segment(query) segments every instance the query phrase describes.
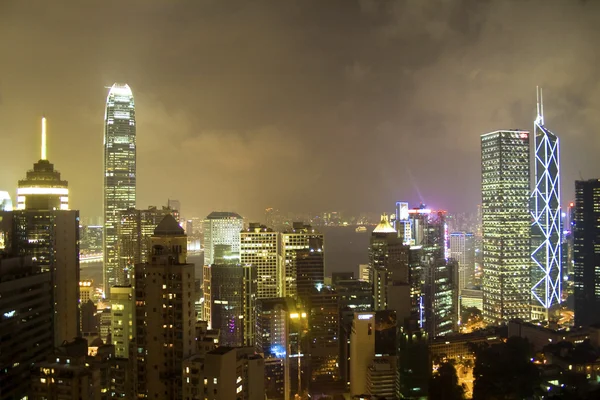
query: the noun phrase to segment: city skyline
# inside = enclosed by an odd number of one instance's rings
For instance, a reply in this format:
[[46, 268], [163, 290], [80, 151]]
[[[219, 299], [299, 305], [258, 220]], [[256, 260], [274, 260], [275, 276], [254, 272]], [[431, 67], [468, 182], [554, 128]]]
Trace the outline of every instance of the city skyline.
[[[8, 165], [19, 171], [25, 169], [38, 139], [35, 126], [42, 113], [52, 120], [55, 134], [48, 151], [69, 178], [74, 194], [71, 207], [90, 217], [101, 216], [101, 124], [103, 87], [123, 80], [135, 88], [140, 128], [139, 155], [139, 207], [166, 202], [163, 198], [179, 198], [190, 215], [202, 216], [215, 209], [230, 209], [257, 221], [267, 206], [297, 208], [379, 211], [398, 198], [458, 211], [472, 210], [479, 202], [477, 134], [505, 127], [527, 128], [536, 108], [530, 93], [535, 85], [543, 86], [551, 99], [548, 116], [562, 139], [563, 181], [572, 183], [580, 173], [585, 177], [595, 177], [593, 157], [600, 145], [591, 135], [598, 124], [594, 112], [600, 100], [595, 89], [594, 50], [585, 39], [597, 33], [590, 19], [600, 5], [593, 3], [539, 5], [539, 1], [516, 5], [489, 4], [385, 5], [373, 1], [320, 4], [308, 1], [294, 9], [285, 4], [270, 8], [259, 2], [254, 7], [201, 3], [184, 17], [176, 5], [171, 10], [150, 2], [143, 21], [127, 21], [132, 5], [124, 4], [119, 17], [109, 18], [111, 5], [70, 7], [60, 18], [73, 18], [81, 35], [69, 35], [65, 29], [41, 30], [58, 10], [42, 4], [32, 13], [27, 4], [10, 4], [0, 16], [2, 38], [15, 37], [16, 62], [0, 66], [4, 79], [0, 86], [0, 130], [21, 149], [5, 156], [0, 187], [13, 194], [19, 176]], [[514, 45], [520, 66], [507, 66], [497, 60], [508, 42]], [[465, 190], [455, 190], [442, 165], [453, 165], [452, 172], [463, 177]], [[68, 55], [52, 44], [72, 37], [78, 51]], [[265, 159], [280, 166], [252, 176], [247, 173]], [[323, 195], [304, 204], [296, 199], [310, 186]], [[192, 15], [210, 13], [212, 21], [197, 28]], [[175, 49], [159, 38], [186, 36]], [[198, 187], [220, 186], [214, 196], [202, 196]], [[153, 193], [152, 182], [157, 179], [166, 182], [163, 193]], [[563, 185], [563, 200], [573, 199], [572, 185]], [[401, 158], [393, 155], [410, 144], [413, 150]], [[188, 185], [192, 176], [203, 177], [204, 185]], [[423, 157], [433, 157], [426, 168], [416, 166]], [[276, 59], [295, 59], [294, 63], [273, 61], [269, 54], [280, 54]], [[542, 24], [542, 20], [562, 20], [558, 27]], [[30, 60], [45, 56], [46, 69]], [[111, 47], [96, 38], [103, 35], [113, 39]], [[304, 21], [314, 21], [313, 31], [304, 31]], [[336, 29], [349, 39], [339, 43]], [[169, 64], [156, 58], [169, 53]], [[378, 46], [363, 45], [364, 37]], [[439, 17], [430, 12], [438, 5]], [[76, 46], [85, 39], [85, 50]], [[378, 199], [366, 194], [383, 193]], [[217, 35], [224, 27], [228, 35]], [[577, 29], [569, 28], [577, 20]]]
[[[0, 167], [0, 398], [86, 400], [127, 399], [222, 400], [379, 399], [600, 398], [600, 178], [597, 155], [600, 150], [600, 74], [597, 70], [600, 1], [402, 0], [256, 1], [180, 0], [27, 1], [0, 1], [0, 46], [7, 45], [9, 59], [0, 64], [0, 134], [5, 145]], [[550, 101], [544, 116], [543, 87]]]

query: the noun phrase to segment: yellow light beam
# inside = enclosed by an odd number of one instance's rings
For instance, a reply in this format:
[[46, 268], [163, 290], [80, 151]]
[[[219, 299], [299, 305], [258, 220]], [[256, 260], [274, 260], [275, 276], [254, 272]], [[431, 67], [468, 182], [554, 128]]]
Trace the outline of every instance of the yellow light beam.
[[41, 153], [41, 158], [42, 160], [46, 160], [46, 119], [44, 116], [42, 119], [42, 134]]

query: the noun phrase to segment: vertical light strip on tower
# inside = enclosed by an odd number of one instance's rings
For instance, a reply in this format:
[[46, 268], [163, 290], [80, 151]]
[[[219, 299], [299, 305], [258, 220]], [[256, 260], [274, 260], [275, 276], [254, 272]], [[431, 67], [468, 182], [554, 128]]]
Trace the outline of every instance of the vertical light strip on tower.
[[42, 134], [41, 153], [41, 160], [45, 160], [47, 159], [46, 148], [46, 119], [44, 116], [42, 119]]
[[532, 274], [532, 295], [544, 308], [548, 309], [561, 301], [561, 255], [560, 186], [559, 139], [555, 134], [544, 127], [542, 92], [539, 88], [537, 95], [537, 117], [534, 123], [535, 169], [535, 184], [532, 202], [532, 252], [531, 257], [533, 261]]

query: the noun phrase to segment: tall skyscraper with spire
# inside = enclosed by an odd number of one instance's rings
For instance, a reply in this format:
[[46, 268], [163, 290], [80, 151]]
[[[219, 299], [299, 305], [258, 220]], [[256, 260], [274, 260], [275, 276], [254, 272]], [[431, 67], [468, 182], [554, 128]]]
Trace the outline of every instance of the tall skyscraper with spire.
[[537, 115], [534, 125], [534, 149], [535, 165], [534, 174], [535, 184], [531, 202], [532, 228], [531, 256], [533, 263], [531, 272], [532, 278], [532, 293], [537, 305], [541, 305], [546, 311], [553, 305], [560, 303], [561, 299], [561, 232], [560, 187], [559, 138], [544, 126], [542, 89], [538, 89], [537, 98]]
[[54, 170], [54, 166], [47, 160], [46, 143], [46, 118], [42, 117], [42, 134], [41, 157], [39, 161], [34, 164], [33, 170], [27, 171], [26, 179], [18, 181], [17, 198], [17, 209], [21, 210], [30, 209], [59, 210], [69, 210], [68, 199], [68, 182], [62, 180], [59, 172]]
[[50, 272], [51, 287], [54, 346], [59, 346], [64, 340], [71, 340], [79, 335], [79, 280], [80, 276], [79, 253], [79, 211], [69, 209], [68, 198], [68, 182], [61, 179], [61, 175], [47, 159], [46, 146], [46, 119], [42, 117], [42, 136], [41, 157], [26, 174], [26, 178], [18, 182], [17, 197], [17, 209], [13, 211], [0, 211], [0, 249], [15, 256], [31, 256], [37, 268], [44, 272]]
[[110, 89], [106, 103], [104, 138], [104, 260], [103, 274], [105, 295], [109, 295], [109, 287], [117, 285], [122, 285], [125, 281], [124, 272], [119, 269], [117, 226], [119, 222], [119, 211], [135, 208], [136, 202], [136, 127], [134, 97], [130, 88], [127, 84], [115, 83]]

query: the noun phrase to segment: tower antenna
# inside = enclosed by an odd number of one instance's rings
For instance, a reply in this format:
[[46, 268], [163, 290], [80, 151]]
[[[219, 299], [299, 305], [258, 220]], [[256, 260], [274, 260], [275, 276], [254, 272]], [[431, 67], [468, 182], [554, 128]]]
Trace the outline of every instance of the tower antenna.
[[537, 123], [542, 126], [544, 125], [543, 108], [543, 100], [542, 89], [538, 86], [536, 86], [537, 109], [537, 113], [536, 122]]
[[540, 114], [541, 124], [544, 125], [543, 107], [543, 90], [544, 89], [540, 88]]
[[46, 118], [42, 116], [42, 132], [41, 151], [41, 160], [45, 160], [47, 159], [46, 148]]

